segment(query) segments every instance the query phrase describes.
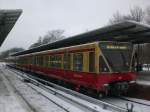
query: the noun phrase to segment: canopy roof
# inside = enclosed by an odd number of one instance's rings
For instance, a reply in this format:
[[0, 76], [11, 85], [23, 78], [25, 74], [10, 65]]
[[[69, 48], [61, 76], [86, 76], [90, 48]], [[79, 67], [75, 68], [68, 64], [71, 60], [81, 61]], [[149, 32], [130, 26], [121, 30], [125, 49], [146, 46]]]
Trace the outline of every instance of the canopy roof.
[[22, 11], [23, 10], [0, 10], [0, 47], [7, 36], [8, 34], [11, 30], [19, 17], [21, 15]]
[[115, 24], [104, 27], [88, 32], [74, 36], [61, 40], [51, 43], [34, 48], [20, 52], [17, 53], [12, 55], [13, 56], [23, 55], [26, 54], [36, 52], [41, 52], [39, 51], [54, 49], [62, 47], [67, 47], [75, 45], [83, 44], [96, 41], [110, 41], [127, 42], [131, 42], [135, 44], [147, 43], [150, 42], [150, 26], [142, 24], [137, 22], [131, 21], [126, 21], [122, 22]]

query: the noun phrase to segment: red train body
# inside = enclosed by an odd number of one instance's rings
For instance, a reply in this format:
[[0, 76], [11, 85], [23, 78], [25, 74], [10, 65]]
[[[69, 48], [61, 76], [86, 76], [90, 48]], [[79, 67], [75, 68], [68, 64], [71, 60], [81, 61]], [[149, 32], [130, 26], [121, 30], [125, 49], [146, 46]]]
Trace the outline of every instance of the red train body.
[[[16, 61], [16, 66], [19, 68], [30, 71], [44, 74], [59, 81], [62, 81], [66, 83], [74, 85], [75, 89], [79, 89], [83, 88], [88, 91], [93, 91], [99, 93], [104, 93], [126, 91], [130, 83], [136, 80], [136, 74], [133, 69], [134, 67], [134, 51], [132, 45], [128, 43], [103, 42], [94, 42], [96, 43], [92, 43], [83, 45], [74, 46], [66, 48], [62, 48], [53, 50], [43, 51], [35, 53], [32, 53], [15, 57]], [[108, 58], [113, 57], [110, 59]]]

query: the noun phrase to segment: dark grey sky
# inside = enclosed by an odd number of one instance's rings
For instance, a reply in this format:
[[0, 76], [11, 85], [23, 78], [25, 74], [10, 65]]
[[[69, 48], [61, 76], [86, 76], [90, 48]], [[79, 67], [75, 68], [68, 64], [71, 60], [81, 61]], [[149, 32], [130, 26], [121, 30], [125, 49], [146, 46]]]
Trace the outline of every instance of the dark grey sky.
[[128, 13], [130, 8], [134, 6], [141, 6], [143, 9], [150, 5], [150, 1], [148, 0], [0, 0], [0, 8], [3, 9], [23, 9], [23, 13], [10, 33], [0, 49], [0, 51], [1, 51], [14, 47], [21, 47], [28, 48], [31, 44], [37, 40], [39, 36], [43, 36], [48, 30], [61, 29], [65, 30], [65, 36], [69, 36], [85, 32], [85, 31], [94, 29], [99, 28], [105, 25], [107, 25], [109, 20], [116, 11], [118, 11], [123, 14], [124, 14]]

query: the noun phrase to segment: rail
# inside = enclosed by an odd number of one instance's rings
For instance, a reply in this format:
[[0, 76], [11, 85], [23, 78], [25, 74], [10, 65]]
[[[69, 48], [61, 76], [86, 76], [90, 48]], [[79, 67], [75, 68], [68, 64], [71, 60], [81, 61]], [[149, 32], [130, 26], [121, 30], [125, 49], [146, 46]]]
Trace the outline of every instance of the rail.
[[27, 73], [19, 71], [16, 71], [16, 68], [15, 71], [12, 69], [8, 69], [14, 72], [19, 75], [21, 75], [25, 78], [34, 82], [37, 83], [37, 81], [39, 81], [54, 88], [65, 92], [78, 97], [83, 99], [84, 100], [89, 101], [87, 102], [93, 103], [100, 106], [104, 109], [105, 109], [118, 112], [133, 112], [129, 109], [123, 108], [124, 107], [119, 107], [115, 105], [102, 101], [101, 101], [97, 99], [95, 99], [91, 97], [87, 96], [77, 92], [63, 87], [53, 83], [47, 81], [39, 78], [37, 77], [31, 76], [31, 74], [29, 79], [29, 75]]

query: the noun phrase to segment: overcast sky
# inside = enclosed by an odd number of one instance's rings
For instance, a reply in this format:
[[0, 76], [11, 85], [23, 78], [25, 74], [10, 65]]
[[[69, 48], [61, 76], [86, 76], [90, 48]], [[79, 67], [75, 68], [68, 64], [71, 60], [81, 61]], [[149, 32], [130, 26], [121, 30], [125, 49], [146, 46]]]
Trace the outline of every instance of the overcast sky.
[[24, 11], [23, 12], [16, 24], [11, 31], [0, 49], [0, 51], [3, 51], [10, 48], [15, 47], [22, 47], [27, 49], [30, 45], [38, 40], [38, 37], [41, 36], [45, 35], [49, 30], [61, 29], [65, 30], [65, 31], [64, 35], [68, 37], [69, 36], [74, 35], [85, 32], [85, 31], [90, 30], [91, 30], [102, 27], [106, 25], [107, 25], [109, 20], [116, 11], [118, 11], [123, 14], [129, 13], [129, 9], [135, 6], [139, 6], [143, 8], [143, 9], [150, 5], [150, 0], [0, 0], [0, 9], [21, 9]]

